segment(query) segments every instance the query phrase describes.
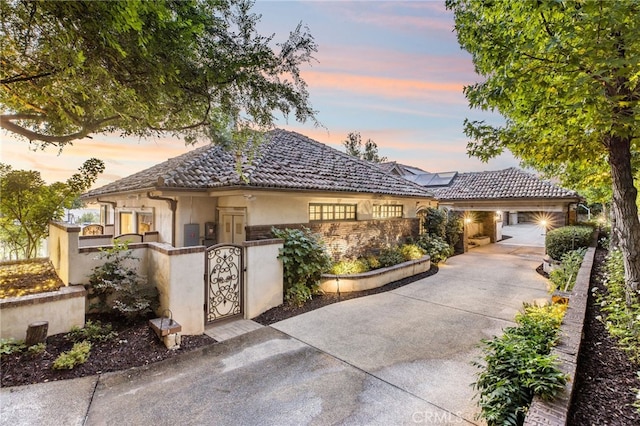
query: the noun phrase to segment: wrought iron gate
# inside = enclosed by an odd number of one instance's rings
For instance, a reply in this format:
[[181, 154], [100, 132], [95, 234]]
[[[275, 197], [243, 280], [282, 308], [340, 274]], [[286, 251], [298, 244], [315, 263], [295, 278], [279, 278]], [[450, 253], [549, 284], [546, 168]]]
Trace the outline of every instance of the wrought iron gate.
[[242, 288], [243, 284], [243, 247], [235, 245], [222, 244], [208, 247], [206, 251], [205, 277], [206, 289], [205, 293], [206, 305], [205, 319], [208, 323], [242, 314], [243, 308]]

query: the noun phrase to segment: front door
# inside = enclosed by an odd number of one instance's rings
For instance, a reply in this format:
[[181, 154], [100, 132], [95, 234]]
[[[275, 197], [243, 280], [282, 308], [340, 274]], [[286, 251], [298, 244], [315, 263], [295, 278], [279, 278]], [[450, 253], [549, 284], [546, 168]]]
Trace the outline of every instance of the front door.
[[237, 214], [221, 212], [221, 222], [220, 243], [233, 244], [239, 244], [245, 241], [246, 237], [245, 224], [245, 218], [244, 214]]

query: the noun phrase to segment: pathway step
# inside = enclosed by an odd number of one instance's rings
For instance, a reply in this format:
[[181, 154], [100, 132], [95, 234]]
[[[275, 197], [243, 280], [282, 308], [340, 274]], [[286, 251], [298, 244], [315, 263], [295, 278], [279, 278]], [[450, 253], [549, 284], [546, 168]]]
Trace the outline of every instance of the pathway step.
[[237, 336], [245, 334], [263, 327], [264, 326], [252, 320], [240, 319], [236, 319], [217, 324], [211, 325], [205, 328], [205, 334], [219, 342], [233, 338]]

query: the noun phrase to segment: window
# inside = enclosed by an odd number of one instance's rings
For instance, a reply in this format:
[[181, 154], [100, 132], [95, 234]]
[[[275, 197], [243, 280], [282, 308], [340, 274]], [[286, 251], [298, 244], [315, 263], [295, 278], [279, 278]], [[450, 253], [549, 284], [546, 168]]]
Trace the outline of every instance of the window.
[[120, 234], [136, 233], [141, 234], [154, 230], [153, 219], [153, 212], [129, 211], [119, 212], [119, 226]]
[[137, 213], [137, 233], [142, 234], [149, 231], [153, 229], [152, 217], [152, 213]]
[[373, 217], [377, 219], [394, 218], [403, 218], [403, 205], [373, 205]]
[[131, 212], [121, 212], [119, 216], [120, 216], [120, 234], [134, 233], [136, 231], [134, 230], [133, 213]]
[[309, 205], [309, 221], [341, 221], [356, 220], [356, 204], [321, 204], [313, 203]]

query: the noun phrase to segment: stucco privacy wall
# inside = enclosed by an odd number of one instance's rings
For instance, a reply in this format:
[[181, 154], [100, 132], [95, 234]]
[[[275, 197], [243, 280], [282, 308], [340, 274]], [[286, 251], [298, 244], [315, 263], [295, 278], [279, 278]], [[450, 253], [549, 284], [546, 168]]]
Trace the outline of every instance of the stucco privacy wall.
[[259, 241], [250, 241], [243, 243], [245, 250], [245, 263], [246, 271], [245, 280], [245, 305], [244, 318], [249, 319], [283, 303], [283, 266], [281, 261], [277, 259], [278, 254], [283, 245], [283, 239], [271, 239]]
[[175, 249], [167, 244], [155, 243], [149, 243], [148, 257], [149, 273], [148, 278], [150, 284], [155, 285], [159, 293], [160, 308], [158, 314], [163, 315], [163, 309], [170, 309], [172, 318], [182, 326], [182, 333], [187, 335], [200, 334], [204, 333], [204, 247], [200, 246], [180, 249]]
[[29, 324], [39, 321], [48, 321], [48, 335], [69, 332], [73, 326], [84, 327], [86, 292], [83, 286], [72, 286], [64, 287], [57, 291], [25, 296], [8, 298], [0, 300], [0, 338], [5, 339], [11, 338], [21, 340], [26, 339], [26, 332]]
[[[94, 267], [101, 265], [103, 261], [99, 258], [99, 246], [78, 248], [80, 228], [53, 222], [50, 226], [49, 245], [49, 257], [59, 277], [65, 285], [87, 284]], [[128, 265], [137, 270], [141, 275], [145, 276], [148, 269], [146, 249], [146, 243], [128, 244], [133, 256], [139, 261], [133, 261]]]
[[[138, 259], [130, 264], [141, 275], [147, 277], [149, 284], [158, 288], [160, 301], [159, 316], [165, 308], [170, 310], [174, 320], [181, 324], [183, 334], [203, 334], [205, 319], [204, 320], [205, 286], [204, 282], [205, 268], [204, 247], [173, 248], [169, 244], [152, 242], [131, 244], [132, 256]], [[283, 240], [265, 240], [243, 243], [246, 251], [245, 302], [245, 318], [252, 318], [273, 307], [282, 304], [283, 273], [282, 264], [277, 258]], [[98, 256], [100, 252], [100, 247], [77, 248], [78, 229], [60, 224], [51, 224], [50, 229], [51, 234], [56, 243], [51, 246], [58, 250], [50, 256], [58, 273], [62, 264], [67, 272], [65, 284], [86, 284], [92, 269], [102, 263]], [[83, 318], [85, 310], [83, 305], [80, 311]], [[62, 242], [67, 242], [67, 247], [63, 249]], [[72, 230], [67, 235], [66, 229]]]

